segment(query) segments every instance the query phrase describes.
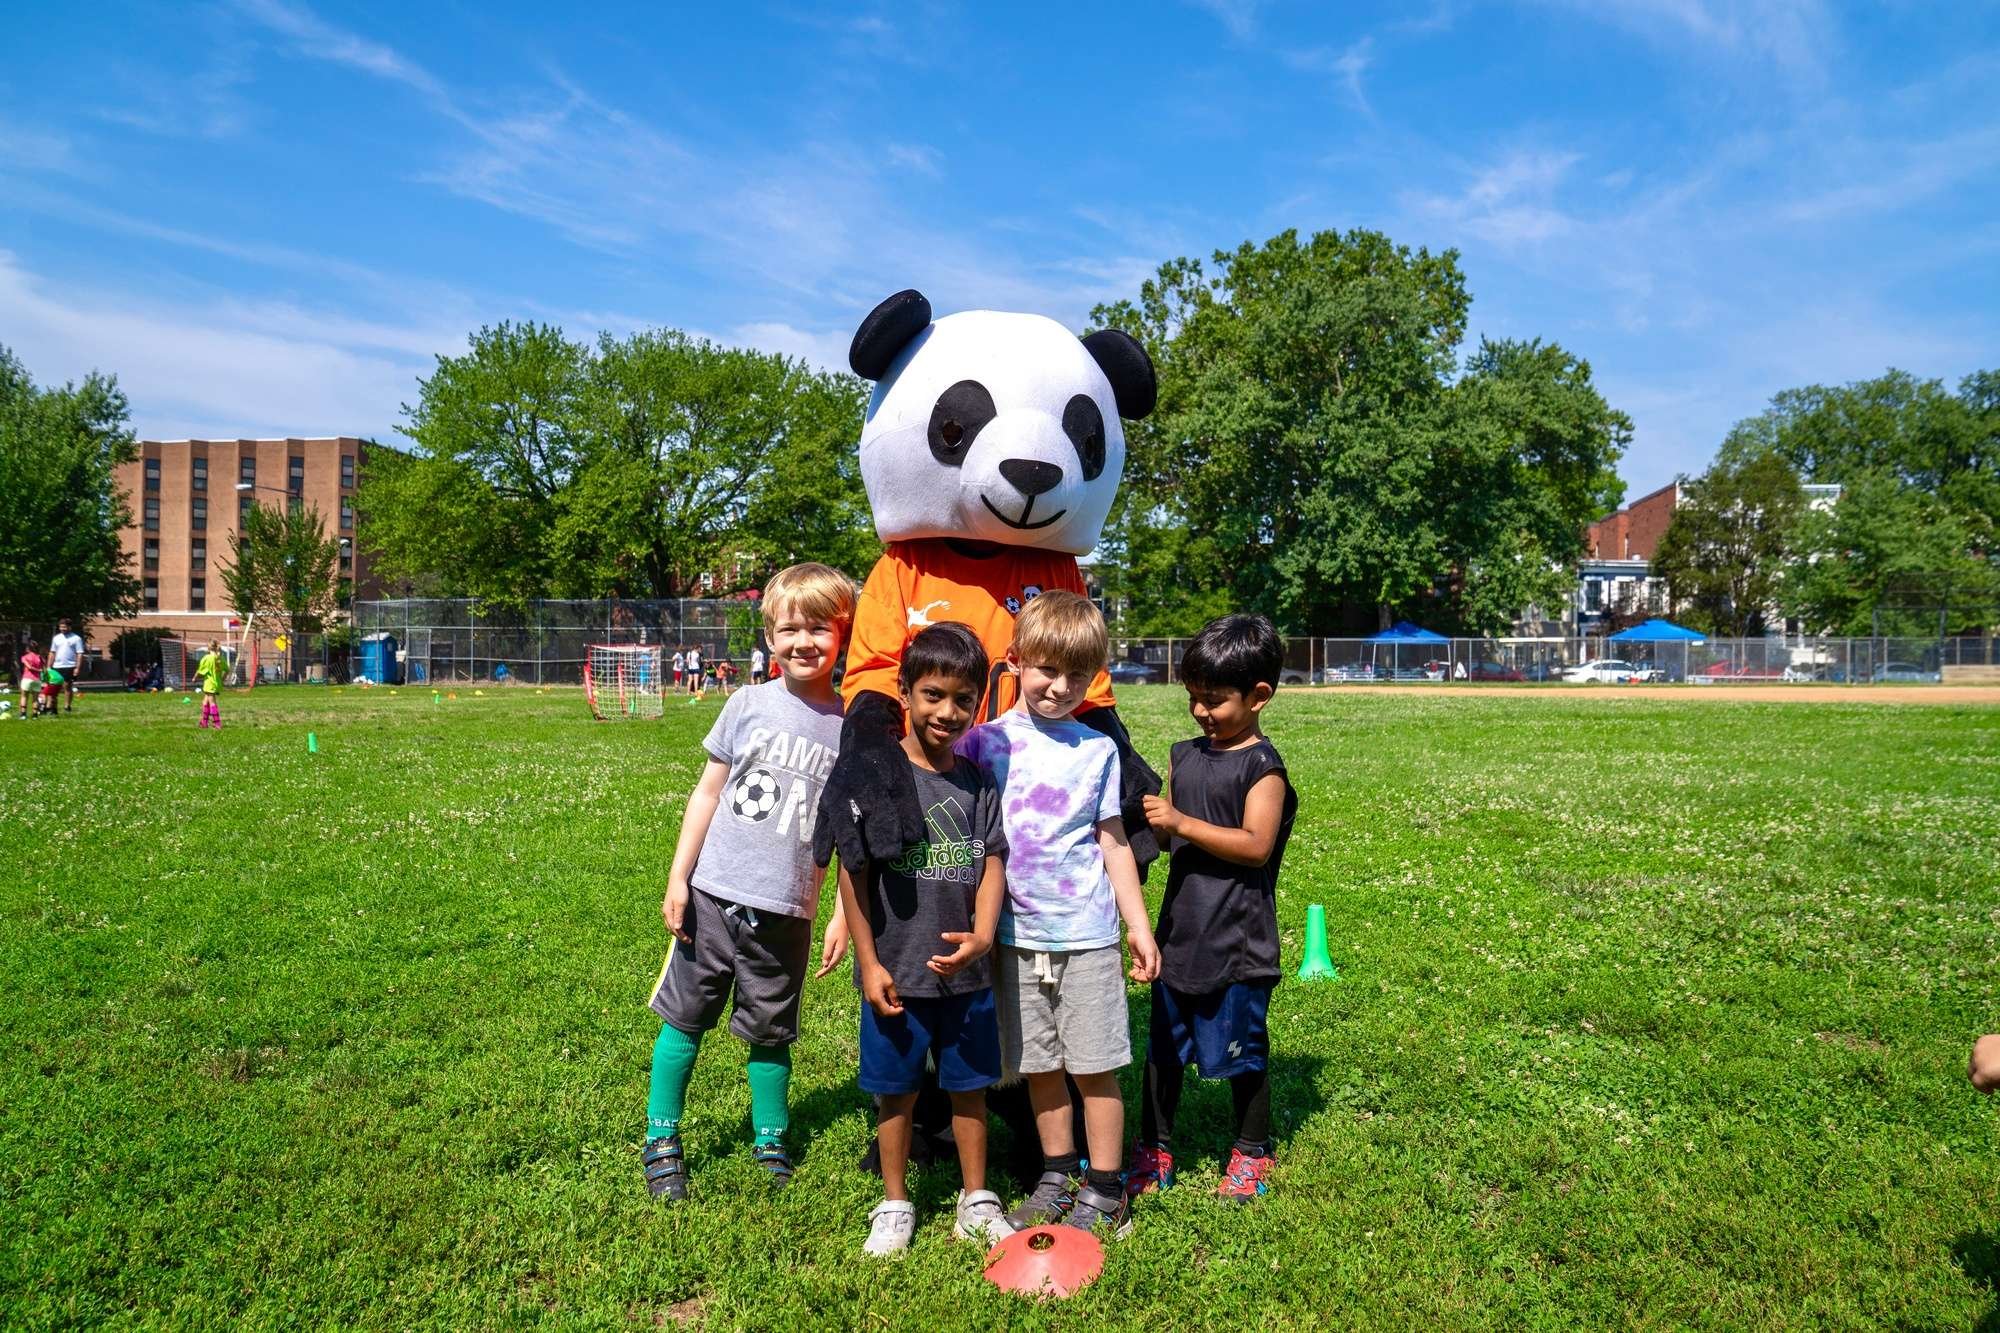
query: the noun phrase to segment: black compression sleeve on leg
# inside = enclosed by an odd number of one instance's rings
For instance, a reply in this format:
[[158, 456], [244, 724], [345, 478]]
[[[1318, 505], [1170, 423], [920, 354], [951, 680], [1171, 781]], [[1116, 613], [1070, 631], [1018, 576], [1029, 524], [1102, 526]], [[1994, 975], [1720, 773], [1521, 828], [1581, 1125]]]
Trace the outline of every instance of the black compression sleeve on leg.
[[1270, 1136], [1269, 1083], [1267, 1071], [1260, 1069], [1235, 1075], [1230, 1079], [1232, 1096], [1238, 1128], [1236, 1148], [1248, 1156], [1260, 1156], [1268, 1153]]
[[1169, 1055], [1163, 1064], [1149, 1055], [1144, 1072], [1140, 1137], [1142, 1142], [1170, 1149], [1174, 1121], [1183, 1090], [1184, 1067]]

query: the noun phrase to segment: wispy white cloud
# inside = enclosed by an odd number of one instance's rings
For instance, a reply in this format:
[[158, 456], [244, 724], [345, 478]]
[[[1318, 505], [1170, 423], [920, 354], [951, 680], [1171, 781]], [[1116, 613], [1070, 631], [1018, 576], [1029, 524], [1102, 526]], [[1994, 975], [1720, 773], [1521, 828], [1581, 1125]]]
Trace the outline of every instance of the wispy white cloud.
[[1284, 61], [1294, 69], [1331, 75], [1349, 102], [1372, 119], [1374, 112], [1366, 94], [1363, 77], [1376, 60], [1374, 34], [1368, 34], [1340, 49], [1317, 47], [1283, 53]]
[[1815, 88], [1825, 85], [1835, 45], [1836, 22], [1824, 0], [1544, 0], [1590, 19], [1614, 25], [1660, 45], [1711, 60], [1718, 58], [1781, 72], [1794, 82]]
[[0, 166], [35, 172], [47, 172], [71, 175], [83, 174], [88, 170], [69, 135], [24, 124], [0, 116]]
[[1222, 24], [1231, 37], [1239, 42], [1248, 41], [1256, 34], [1264, 0], [1187, 0], [1192, 6], [1209, 14]]
[[233, 0], [238, 10], [289, 41], [292, 49], [298, 55], [343, 66], [403, 85], [440, 102], [448, 101], [442, 83], [426, 69], [387, 46], [323, 21], [307, 7], [278, 0]]
[[882, 150], [884, 162], [891, 167], [907, 169], [935, 179], [941, 177], [941, 156], [937, 150], [926, 145], [910, 143], [890, 142], [883, 146]]
[[1577, 229], [1577, 221], [1555, 203], [1556, 192], [1583, 155], [1573, 151], [1520, 148], [1475, 171], [1463, 191], [1456, 195], [1416, 192], [1404, 196], [1406, 205], [1456, 230], [1474, 235], [1505, 250], [1537, 244], [1565, 237]]
[[25, 267], [15, 255], [0, 250], [0, 309], [6, 309], [9, 341], [32, 352], [29, 370], [45, 383], [77, 378], [95, 368], [114, 372], [135, 407], [134, 425], [144, 436], [236, 436], [272, 434], [358, 434], [385, 437], [394, 429], [397, 405], [416, 394], [416, 377], [431, 368], [427, 350], [450, 351], [456, 338], [431, 348], [431, 336], [415, 329], [399, 330], [291, 306], [258, 304], [225, 298], [204, 301], [146, 302], [123, 293], [48, 281]]

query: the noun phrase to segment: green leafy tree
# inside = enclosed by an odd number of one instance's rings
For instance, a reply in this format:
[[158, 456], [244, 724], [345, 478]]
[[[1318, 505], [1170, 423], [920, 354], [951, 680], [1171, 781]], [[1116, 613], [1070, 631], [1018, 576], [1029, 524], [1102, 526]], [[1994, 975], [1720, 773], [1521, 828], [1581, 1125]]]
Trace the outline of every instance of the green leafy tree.
[[1784, 590], [1787, 609], [1812, 629], [1839, 635], [1926, 635], [1959, 633], [1991, 626], [2000, 598], [2000, 569], [1973, 548], [1966, 520], [1943, 499], [1881, 470], [1855, 473], [1832, 509], [1807, 511], [1791, 537], [1795, 555]]
[[810, 558], [852, 569], [875, 550], [852, 441], [858, 436], [862, 391], [853, 377], [816, 373], [801, 362], [663, 331], [601, 339], [589, 364], [577, 432], [579, 457], [575, 481], [561, 495], [550, 549], [560, 585], [573, 596], [685, 596], [695, 591], [701, 574], [723, 565], [742, 569], [745, 582], [794, 559]]
[[1106, 535], [1105, 591], [1130, 607], [1132, 628], [1185, 633], [1218, 607], [1260, 609], [1294, 630], [1318, 633], [1377, 628], [1406, 613], [1451, 629], [1493, 630], [1562, 582], [1562, 563], [1581, 555], [1581, 528], [1622, 494], [1612, 469], [1630, 429], [1591, 386], [1588, 365], [1550, 344], [1487, 343], [1455, 383], [1469, 300], [1455, 254], [1400, 247], [1376, 231], [1278, 236], [1212, 256], [1213, 271], [1186, 257], [1164, 264], [1134, 300], [1099, 307], [1095, 321], [1125, 329], [1148, 346], [1160, 378], [1160, 406], [1148, 420], [1128, 424], [1127, 484]]
[[853, 377], [815, 373], [800, 362], [660, 331], [601, 338], [595, 347], [570, 342], [554, 327], [503, 325], [474, 334], [465, 356], [441, 359], [406, 415], [414, 453], [374, 455], [357, 499], [364, 535], [382, 578], [443, 595], [471, 595], [503, 608], [546, 596], [675, 597], [693, 593], [703, 572], [739, 568], [746, 583], [793, 559], [819, 559], [853, 571], [872, 559], [875, 547], [853, 448], [864, 395]]
[[247, 617], [253, 615], [283, 625], [293, 645], [303, 636], [321, 631], [338, 606], [344, 581], [337, 577], [338, 541], [327, 533], [324, 519], [316, 506], [281, 507], [256, 504], [246, 512], [233, 557], [221, 564], [222, 583], [233, 610]]
[[93, 617], [130, 615], [136, 608], [141, 588], [119, 536], [132, 519], [127, 497], [115, 484], [114, 467], [138, 456], [136, 442], [128, 424], [128, 404], [114, 377], [92, 373], [80, 384], [38, 389], [20, 361], [0, 346], [0, 619], [42, 624], [67, 615], [80, 625]]
[[1682, 496], [1652, 561], [1653, 571], [1666, 579], [1674, 613], [1692, 627], [1723, 636], [1746, 637], [1764, 635], [1786, 582], [1791, 536], [1806, 509], [1806, 495], [1792, 462], [1774, 451], [1740, 457], [1730, 453], [1719, 459], [1698, 479], [1683, 482]]

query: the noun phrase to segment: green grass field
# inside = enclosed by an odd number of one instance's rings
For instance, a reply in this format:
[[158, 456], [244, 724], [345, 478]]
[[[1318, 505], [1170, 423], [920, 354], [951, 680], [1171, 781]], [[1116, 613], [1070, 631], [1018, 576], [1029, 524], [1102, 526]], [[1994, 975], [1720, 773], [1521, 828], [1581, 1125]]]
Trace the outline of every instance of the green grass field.
[[[858, 1255], [878, 1185], [856, 1168], [872, 1126], [855, 1084], [856, 1001], [845, 970], [809, 986], [793, 1089], [797, 1183], [773, 1195], [750, 1160], [740, 1045], [712, 1035], [690, 1098], [695, 1201], [672, 1211], [649, 1202], [636, 1165], [654, 1020], [642, 1005], [665, 946], [657, 902], [713, 702], [671, 705], [664, 723], [593, 725], [577, 693], [291, 690], [227, 696], [227, 731], [202, 734], [180, 696], [88, 696], [74, 717], [0, 726], [4, 1066], [0, 1073], [0, 1323], [278, 1323], [973, 1327], [1084, 1323], [1153, 1327], [1645, 1325], [1969, 1327], [1993, 1319], [2000, 1259], [2000, 1108], [1971, 1092], [1963, 1071], [1972, 1036], [2000, 1025], [2000, 710], [1837, 704], [1789, 706], [1520, 692], [1470, 698], [1284, 692], [1267, 716], [1303, 798], [1281, 891], [1288, 966], [1296, 966], [1306, 904], [1326, 904], [1341, 981], [1280, 987], [1272, 1012], [1279, 1167], [1272, 1197], [1245, 1210], [1209, 1198], [1225, 1147], [1226, 1087], [1191, 1082], [1182, 1118], [1183, 1187], [1142, 1207], [1098, 1284], [1066, 1305], [1038, 1310], [987, 1287], [976, 1250], [949, 1240], [950, 1174], [922, 1176], [917, 1248], [886, 1266]], [[1156, 763], [1188, 728], [1178, 689], [1126, 690], [1127, 721]]]

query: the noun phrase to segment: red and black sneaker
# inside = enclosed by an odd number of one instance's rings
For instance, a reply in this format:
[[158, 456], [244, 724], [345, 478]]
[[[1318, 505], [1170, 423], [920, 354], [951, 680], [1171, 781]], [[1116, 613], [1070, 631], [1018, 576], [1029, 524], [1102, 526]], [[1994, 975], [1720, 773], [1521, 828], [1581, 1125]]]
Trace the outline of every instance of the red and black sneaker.
[[1172, 1154], [1163, 1147], [1134, 1142], [1127, 1173], [1125, 1192], [1129, 1200], [1143, 1194], [1163, 1191], [1173, 1186], [1175, 1178]]
[[1267, 1178], [1274, 1161], [1268, 1154], [1253, 1157], [1233, 1148], [1224, 1177], [1217, 1187], [1218, 1197], [1236, 1202], [1249, 1202], [1268, 1192]]

